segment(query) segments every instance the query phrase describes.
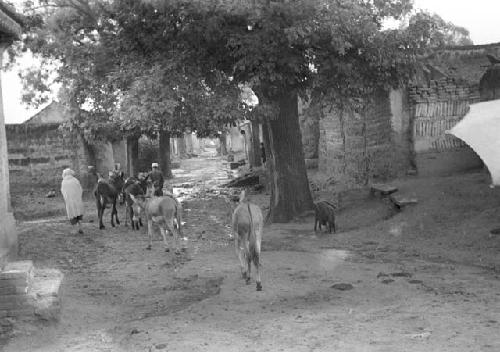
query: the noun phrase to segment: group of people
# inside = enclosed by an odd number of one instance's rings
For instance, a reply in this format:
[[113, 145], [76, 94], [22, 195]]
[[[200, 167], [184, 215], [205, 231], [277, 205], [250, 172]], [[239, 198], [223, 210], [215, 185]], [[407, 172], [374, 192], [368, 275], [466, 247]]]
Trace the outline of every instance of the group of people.
[[[78, 229], [78, 233], [82, 234], [83, 232], [81, 221], [83, 220], [83, 189], [79, 181], [75, 176], [75, 172], [69, 168], [65, 168], [62, 173], [61, 192], [65, 201], [66, 213], [71, 225], [77, 225]], [[152, 182], [154, 189], [154, 196], [163, 196], [164, 177], [162, 173], [159, 169], [158, 163], [152, 163], [152, 170], [147, 175], [142, 176]]]

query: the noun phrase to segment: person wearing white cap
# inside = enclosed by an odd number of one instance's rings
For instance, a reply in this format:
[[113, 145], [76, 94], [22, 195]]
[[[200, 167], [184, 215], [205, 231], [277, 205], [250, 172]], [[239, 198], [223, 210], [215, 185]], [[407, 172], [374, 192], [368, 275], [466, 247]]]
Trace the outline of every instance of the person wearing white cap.
[[77, 178], [74, 177], [74, 171], [69, 168], [63, 169], [62, 177], [61, 190], [65, 203], [67, 216], [69, 220], [72, 225], [78, 225], [78, 233], [82, 234], [83, 232], [81, 225], [81, 223], [83, 216], [83, 202], [82, 198], [83, 190], [80, 183]]
[[159, 169], [159, 166], [156, 162], [151, 164], [152, 170], [148, 176], [148, 179], [153, 183], [154, 189], [154, 195], [157, 196], [162, 196], [163, 192], [164, 178], [162, 173]]

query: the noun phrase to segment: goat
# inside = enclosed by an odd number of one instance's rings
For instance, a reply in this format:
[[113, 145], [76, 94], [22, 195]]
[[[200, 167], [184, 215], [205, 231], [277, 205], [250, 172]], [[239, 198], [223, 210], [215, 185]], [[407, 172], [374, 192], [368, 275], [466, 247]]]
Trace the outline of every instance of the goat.
[[331, 233], [333, 228], [334, 233], [336, 233], [335, 216], [335, 205], [327, 201], [320, 201], [314, 204], [315, 212], [315, 218], [314, 231], [318, 230], [317, 229], [317, 225], [319, 224], [319, 229], [321, 232], [321, 227], [323, 224], [326, 228], [327, 224], [328, 226], [329, 233]]

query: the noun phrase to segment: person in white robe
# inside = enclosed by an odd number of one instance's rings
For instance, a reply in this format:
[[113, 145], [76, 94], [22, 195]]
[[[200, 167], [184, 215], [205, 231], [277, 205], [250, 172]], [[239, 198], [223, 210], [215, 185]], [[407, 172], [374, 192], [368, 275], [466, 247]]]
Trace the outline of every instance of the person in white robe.
[[70, 221], [71, 225], [78, 225], [78, 232], [83, 233], [81, 222], [83, 218], [83, 202], [82, 198], [83, 190], [80, 183], [76, 177], [74, 177], [74, 171], [68, 168], [63, 171], [62, 177], [63, 179], [61, 183], [61, 192], [63, 196], [65, 203], [67, 216]]

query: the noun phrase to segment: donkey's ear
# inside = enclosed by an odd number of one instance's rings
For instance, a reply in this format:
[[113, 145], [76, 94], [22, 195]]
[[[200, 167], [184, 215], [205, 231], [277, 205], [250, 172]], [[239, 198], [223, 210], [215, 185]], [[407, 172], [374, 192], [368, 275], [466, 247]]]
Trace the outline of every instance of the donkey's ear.
[[129, 193], [130, 197], [135, 204], [136, 200], [136, 199], [134, 195], [130, 194]]

